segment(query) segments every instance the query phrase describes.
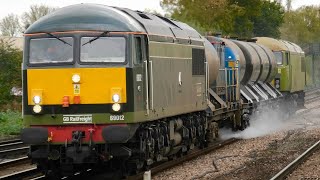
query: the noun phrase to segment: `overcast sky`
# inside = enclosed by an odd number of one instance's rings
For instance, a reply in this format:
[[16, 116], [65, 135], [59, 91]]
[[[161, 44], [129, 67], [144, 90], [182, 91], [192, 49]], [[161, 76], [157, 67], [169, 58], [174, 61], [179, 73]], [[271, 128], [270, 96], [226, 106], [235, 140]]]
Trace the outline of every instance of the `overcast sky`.
[[[160, 6], [160, 0], [0, 0], [0, 19], [1, 19], [10, 13], [14, 13], [20, 15], [24, 12], [28, 11], [30, 5], [37, 4], [42, 4], [50, 6], [58, 7], [62, 7], [67, 6], [72, 4], [87, 3], [92, 3], [103, 4], [112, 6], [116, 6], [129, 8], [135, 10], [139, 10], [143, 11], [147, 8], [148, 9], [155, 10], [163, 14], [163, 11]], [[320, 0], [293, 0], [293, 10], [303, 5], [320, 5]]]

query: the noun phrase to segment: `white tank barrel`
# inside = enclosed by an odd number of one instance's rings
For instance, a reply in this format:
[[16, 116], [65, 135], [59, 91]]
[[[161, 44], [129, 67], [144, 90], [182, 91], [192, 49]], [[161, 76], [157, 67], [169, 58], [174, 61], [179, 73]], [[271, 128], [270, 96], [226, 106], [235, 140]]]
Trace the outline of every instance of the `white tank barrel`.
[[213, 85], [217, 78], [219, 72], [220, 64], [220, 60], [217, 52], [211, 43], [206, 39], [204, 40], [205, 50], [206, 60], [207, 60], [209, 68], [209, 84], [210, 86]]
[[258, 81], [263, 81], [263, 82], [267, 79], [269, 72], [269, 65], [270, 67], [268, 56], [264, 50], [258, 45], [256, 43], [248, 42], [248, 44], [254, 48], [259, 57], [261, 65], [260, 72], [260, 74], [257, 80]]
[[243, 53], [239, 47], [233, 42], [230, 39], [220, 38], [223, 42], [225, 42], [226, 45], [231, 48], [232, 52], [234, 53], [236, 57], [239, 62], [239, 68], [240, 66], [239, 71], [240, 71], [239, 75], [239, 79], [241, 83], [242, 83], [244, 76], [246, 68], [246, 62], [245, 57]]
[[242, 84], [245, 84], [249, 82], [254, 82], [258, 81], [261, 69], [261, 62], [257, 52], [256, 51], [248, 42], [245, 42], [234, 40], [233, 41], [242, 51], [245, 57], [246, 61], [246, 67], [244, 76], [242, 82]]
[[267, 77], [264, 81], [265, 82], [271, 82], [273, 80], [277, 73], [277, 68], [276, 59], [273, 53], [270, 49], [263, 45], [259, 44], [256, 45], [258, 45], [263, 49], [268, 57], [269, 65], [269, 69]]

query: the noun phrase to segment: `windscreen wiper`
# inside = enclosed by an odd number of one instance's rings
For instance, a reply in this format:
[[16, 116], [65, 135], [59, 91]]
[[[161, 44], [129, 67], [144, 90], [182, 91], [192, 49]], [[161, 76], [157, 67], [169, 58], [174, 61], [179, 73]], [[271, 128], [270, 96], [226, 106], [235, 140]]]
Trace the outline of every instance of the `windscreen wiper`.
[[65, 41], [54, 35], [50, 33], [45, 33], [57, 39], [65, 44], [68, 44], [69, 46], [73, 46], [72, 45]]
[[91, 39], [87, 42], [81, 45], [83, 46], [96, 40], [103, 36], [108, 34], [109, 32], [110, 31], [106, 31], [102, 33], [96, 37], [95, 37]]

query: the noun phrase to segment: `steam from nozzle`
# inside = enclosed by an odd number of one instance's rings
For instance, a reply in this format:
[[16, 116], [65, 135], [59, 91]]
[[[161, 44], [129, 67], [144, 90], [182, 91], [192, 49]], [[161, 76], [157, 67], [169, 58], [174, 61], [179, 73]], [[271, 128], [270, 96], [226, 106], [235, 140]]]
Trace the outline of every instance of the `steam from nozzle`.
[[247, 139], [259, 137], [267, 135], [273, 133], [277, 131], [280, 131], [286, 128], [286, 115], [285, 113], [278, 110], [272, 109], [266, 107], [264, 108], [259, 108], [261, 109], [250, 117], [250, 126], [248, 127], [243, 131], [232, 132], [230, 129], [222, 129], [222, 131], [220, 131], [220, 136], [222, 139], [226, 139], [234, 137], [235, 138]]

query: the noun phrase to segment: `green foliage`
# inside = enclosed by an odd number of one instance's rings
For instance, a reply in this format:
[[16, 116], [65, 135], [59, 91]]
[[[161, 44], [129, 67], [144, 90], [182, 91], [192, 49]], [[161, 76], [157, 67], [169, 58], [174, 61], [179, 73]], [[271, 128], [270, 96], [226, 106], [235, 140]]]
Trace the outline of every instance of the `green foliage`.
[[9, 14], [0, 21], [0, 30], [2, 35], [5, 36], [9, 36], [11, 37], [19, 35], [21, 32], [21, 26], [19, 21], [19, 17], [17, 15], [13, 14]]
[[253, 18], [256, 17], [261, 16], [261, 12], [262, 2], [261, 0], [229, 0], [229, 4], [230, 3], [242, 8], [242, 13], [235, 16], [234, 19], [234, 33], [241, 37], [252, 37], [253, 35], [253, 26], [254, 28]]
[[192, 0], [194, 1], [186, 0], [162, 0], [161, 4], [164, 9], [170, 14], [172, 18], [189, 24], [198, 27], [198, 29], [202, 29], [206, 31], [220, 31], [225, 33], [229, 33], [233, 32], [233, 18], [234, 18], [233, 14], [238, 14], [242, 10], [234, 5], [229, 6], [227, 0]]
[[279, 3], [266, 1], [262, 1], [261, 11], [260, 15], [253, 18], [254, 27], [253, 28], [253, 32], [254, 36], [265, 36], [270, 37], [279, 38], [281, 34], [279, 29], [284, 21], [284, 10]]
[[13, 135], [17, 135], [19, 134], [22, 127], [23, 127], [23, 123], [22, 119], [21, 112], [13, 111], [7, 111], [5, 112], [0, 112], [0, 137], [2, 136]]
[[8, 40], [0, 39], [0, 107], [2, 107], [8, 103], [11, 103], [14, 99], [14, 98], [11, 94], [10, 96], [11, 88], [15, 86], [20, 87], [21, 87], [21, 71], [22, 55], [22, 51], [19, 50], [13, 47], [10, 41], [10, 39]]
[[320, 42], [320, 38], [319, 34], [320, 30], [320, 6], [305, 6], [293, 11], [286, 12], [284, 17], [285, 21], [280, 30], [281, 32], [281, 38], [284, 39], [295, 42], [296, 43], [303, 46], [304, 45], [315, 42]]
[[193, 27], [201, 32], [221, 32], [226, 35], [237, 36], [245, 38], [258, 35], [261, 36], [269, 36], [276, 37], [280, 35], [278, 29], [283, 21], [283, 10], [280, 4], [266, 0], [191, 0], [162, 0], [161, 4], [165, 11], [170, 14], [172, 18], [186, 23]]

